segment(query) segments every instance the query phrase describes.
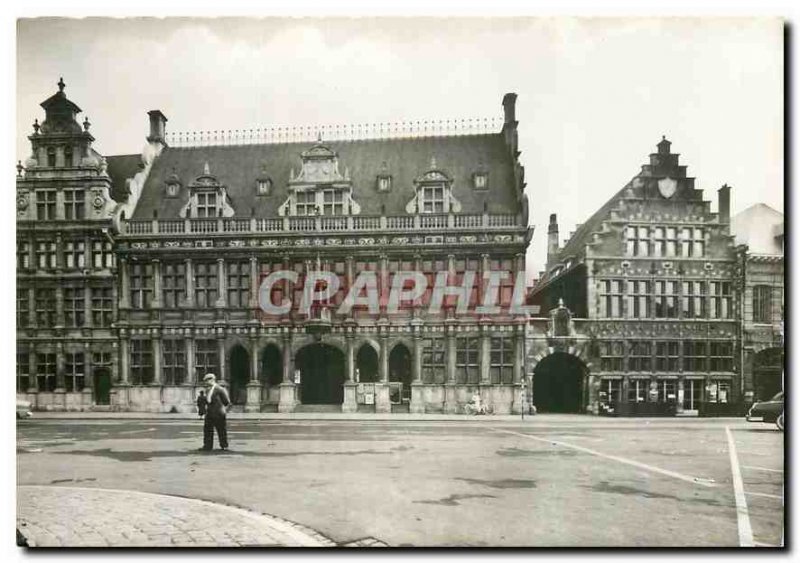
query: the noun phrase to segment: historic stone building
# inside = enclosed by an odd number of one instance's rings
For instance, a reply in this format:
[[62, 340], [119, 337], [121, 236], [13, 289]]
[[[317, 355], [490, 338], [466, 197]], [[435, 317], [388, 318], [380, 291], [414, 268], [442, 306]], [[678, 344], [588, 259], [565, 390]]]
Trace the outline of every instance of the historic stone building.
[[43, 123], [35, 122], [30, 137], [32, 155], [17, 167], [16, 313], [17, 331], [17, 394], [31, 400], [35, 409], [82, 409], [94, 406], [110, 406], [112, 380], [117, 368], [117, 336], [113, 329], [117, 304], [111, 216], [116, 205], [111, 196], [113, 186], [107, 161], [92, 148], [93, 139], [88, 119], [78, 124], [77, 115], [82, 110], [64, 95], [65, 84], [60, 79], [58, 92], [41, 103], [46, 115]]
[[783, 388], [784, 365], [783, 342], [784, 300], [784, 215], [764, 204], [755, 204], [732, 218], [731, 227], [737, 246], [737, 258], [742, 276], [740, 283], [742, 295], [740, 325], [744, 335], [740, 352], [743, 369], [743, 385], [746, 403], [768, 399]]
[[[498, 314], [461, 313], [449, 296], [439, 312], [429, 310], [430, 291], [392, 311], [386, 302], [397, 271], [421, 272], [431, 284], [439, 271], [460, 285], [475, 270], [479, 278], [465, 290], [471, 304], [482, 302], [485, 286], [479, 281], [488, 270], [508, 272], [498, 290], [503, 305], [510, 301], [517, 272], [523, 271], [531, 233], [517, 142], [514, 93], [504, 96], [502, 129], [445, 134], [415, 130], [371, 139], [350, 127], [346, 141], [323, 129], [317, 141], [292, 139], [284, 130], [266, 139], [208, 139], [168, 144], [165, 115], [149, 111], [149, 133], [143, 154], [102, 158], [89, 148], [92, 137], [74, 121], [78, 108], [61, 92], [43, 104], [48, 118], [31, 138], [35, 156], [20, 169], [19, 184], [18, 331], [22, 363], [17, 382], [38, 407], [88, 408], [110, 402], [114, 409], [191, 412], [203, 373], [214, 372], [230, 389], [234, 404], [247, 411], [274, 410], [289, 412], [306, 405], [329, 405], [332, 410], [458, 412], [476, 390], [499, 412], [520, 412], [518, 387], [523, 377], [526, 317], [503, 308]], [[299, 308], [306, 276], [320, 269], [337, 277], [340, 289], [325, 303], [306, 312]], [[367, 271], [374, 272], [380, 299], [378, 311], [359, 304], [343, 315], [338, 308], [358, 273]], [[293, 271], [297, 278], [276, 283], [268, 297], [274, 305], [291, 299], [294, 306], [279, 315], [266, 314], [259, 306], [261, 280], [276, 271]], [[64, 163], [65, 140], [72, 142], [71, 162]], [[79, 394], [77, 399], [50, 398], [51, 393]]]
[[621, 414], [718, 413], [740, 410], [743, 390], [737, 355], [739, 334], [736, 293], [737, 263], [729, 222], [730, 188], [723, 186], [719, 191], [718, 213], [714, 214], [675, 153], [671, 152], [669, 140], [663, 139], [640, 172], [579, 228], [561, 248], [559, 244], [556, 215], [550, 215], [547, 267], [528, 298], [553, 318], [548, 340], [531, 342], [529, 371], [533, 378], [533, 403], [541, 410], [583, 410]]

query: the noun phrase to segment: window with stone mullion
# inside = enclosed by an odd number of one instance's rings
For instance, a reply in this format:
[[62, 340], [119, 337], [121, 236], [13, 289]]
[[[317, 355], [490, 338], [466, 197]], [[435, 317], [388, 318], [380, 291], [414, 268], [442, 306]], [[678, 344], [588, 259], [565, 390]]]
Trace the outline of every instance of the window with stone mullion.
[[201, 382], [203, 377], [208, 373], [218, 374], [218, 358], [217, 341], [214, 339], [196, 339], [195, 344], [195, 382]]
[[150, 263], [135, 262], [131, 264], [130, 279], [131, 307], [140, 309], [150, 307], [153, 291], [153, 265]]
[[175, 308], [179, 307], [185, 298], [186, 289], [185, 266], [184, 262], [164, 262], [162, 269], [162, 305], [166, 308]]
[[36, 288], [35, 293], [36, 321], [38, 327], [51, 327], [55, 325], [56, 310], [55, 303], [55, 290], [51, 288]]
[[85, 366], [84, 353], [65, 353], [65, 388], [67, 392], [78, 392], [82, 390], [84, 386]]
[[476, 337], [458, 337], [456, 340], [456, 369], [457, 383], [465, 384], [477, 384], [480, 380], [479, 356], [480, 338]]
[[214, 262], [197, 262], [194, 266], [195, 305], [198, 307], [213, 307], [218, 297], [218, 281], [217, 264]]
[[29, 292], [28, 288], [17, 288], [16, 293], [16, 321], [17, 327], [22, 328], [27, 327], [29, 323], [29, 313], [30, 307]]
[[423, 340], [422, 365], [422, 375], [423, 383], [444, 383], [445, 375], [445, 347], [443, 338], [432, 338]]
[[41, 392], [51, 392], [55, 390], [56, 386], [56, 353], [37, 353], [36, 358], [36, 370], [37, 390]]
[[508, 384], [513, 382], [513, 370], [514, 360], [513, 355], [514, 351], [512, 338], [506, 337], [491, 337], [490, 362], [490, 379], [492, 384]]
[[227, 273], [227, 307], [245, 307], [248, 305], [250, 289], [250, 266], [249, 261], [229, 261], [226, 263]]
[[185, 350], [184, 341], [180, 339], [169, 338], [162, 341], [162, 363], [163, 383], [166, 385], [179, 385], [183, 383], [186, 369], [185, 360]]
[[53, 190], [37, 190], [36, 194], [37, 204], [36, 202], [37, 216], [37, 220], [43, 221], [56, 219], [55, 207], [56, 205], [56, 192]]
[[91, 293], [92, 315], [92, 322], [95, 327], [106, 327], [110, 326], [113, 319], [113, 291], [111, 287], [91, 287]]
[[16, 389], [17, 393], [26, 393], [30, 384], [30, 355], [28, 351], [18, 351], [16, 359]]
[[64, 306], [65, 324], [69, 327], [83, 327], [85, 324], [85, 296], [83, 287], [64, 287], [63, 292]]
[[772, 287], [765, 285], [757, 285], [753, 287], [753, 322], [760, 323], [768, 323], [772, 321]]
[[78, 220], [85, 219], [85, 202], [84, 204], [85, 191], [81, 189], [64, 190], [64, 216], [66, 220]]
[[152, 346], [152, 341], [148, 339], [141, 339], [137, 338], [130, 341], [130, 366], [131, 384], [136, 385], [147, 385], [153, 382], [154, 372]]

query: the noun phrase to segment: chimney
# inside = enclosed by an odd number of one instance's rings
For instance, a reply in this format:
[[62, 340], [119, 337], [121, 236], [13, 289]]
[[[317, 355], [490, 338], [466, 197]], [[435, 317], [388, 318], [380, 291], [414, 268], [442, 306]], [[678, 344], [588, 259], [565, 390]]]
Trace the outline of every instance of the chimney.
[[156, 141], [166, 146], [165, 135], [165, 131], [167, 119], [160, 110], [150, 110], [148, 114], [150, 122], [150, 132], [147, 141], [152, 143]]
[[718, 219], [721, 224], [730, 224], [730, 186], [724, 184], [718, 191]]
[[503, 98], [502, 103], [504, 110], [504, 122], [507, 126], [509, 124], [516, 125], [515, 112], [515, 106], [517, 95], [516, 93], [506, 93]]
[[518, 123], [515, 116], [515, 105], [517, 97], [517, 93], [506, 93], [503, 98], [502, 103], [504, 110], [504, 123], [502, 132], [505, 140], [505, 143], [513, 159], [516, 161], [519, 155], [518, 146], [518, 142], [517, 127]]
[[548, 232], [547, 262], [548, 268], [552, 263], [554, 261], [559, 249], [559, 240], [558, 238], [559, 232], [556, 214], [551, 214], [549, 219]]

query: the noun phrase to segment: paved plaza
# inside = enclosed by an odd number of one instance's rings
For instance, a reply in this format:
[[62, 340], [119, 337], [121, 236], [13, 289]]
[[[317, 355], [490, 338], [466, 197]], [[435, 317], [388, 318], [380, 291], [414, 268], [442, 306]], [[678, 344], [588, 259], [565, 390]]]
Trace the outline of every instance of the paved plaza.
[[769, 547], [783, 544], [783, 434], [769, 424], [749, 424], [739, 419], [614, 419], [572, 415], [542, 415], [524, 419], [509, 417], [394, 417], [390, 419], [323, 417], [235, 417], [228, 420], [232, 451], [199, 452], [203, 421], [181, 418], [68, 419], [43, 416], [17, 424], [17, 528], [31, 546], [186, 546], [193, 545], [254, 546], [741, 546]]

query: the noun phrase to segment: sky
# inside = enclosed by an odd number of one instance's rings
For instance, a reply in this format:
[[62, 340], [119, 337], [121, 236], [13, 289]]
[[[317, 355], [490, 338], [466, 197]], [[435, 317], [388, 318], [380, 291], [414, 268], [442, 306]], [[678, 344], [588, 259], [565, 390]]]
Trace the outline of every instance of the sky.
[[557, 213], [562, 241], [637, 173], [664, 134], [716, 211], [716, 191], [724, 182], [731, 186], [733, 214], [761, 201], [783, 213], [783, 27], [779, 19], [662, 19], [496, 18], [162, 19], [148, 18], [22, 19], [17, 22], [16, 75], [17, 161], [27, 159], [32, 120], [44, 118], [39, 103], [54, 93], [63, 75], [67, 94], [91, 120], [96, 149], [103, 155], [140, 153], [148, 133], [147, 110], [160, 109], [168, 118], [167, 131], [246, 129], [279, 124], [307, 125], [502, 116], [501, 100], [505, 92], [516, 92], [519, 140], [534, 233], [528, 256], [529, 279], [542, 269], [545, 260], [548, 216]]

